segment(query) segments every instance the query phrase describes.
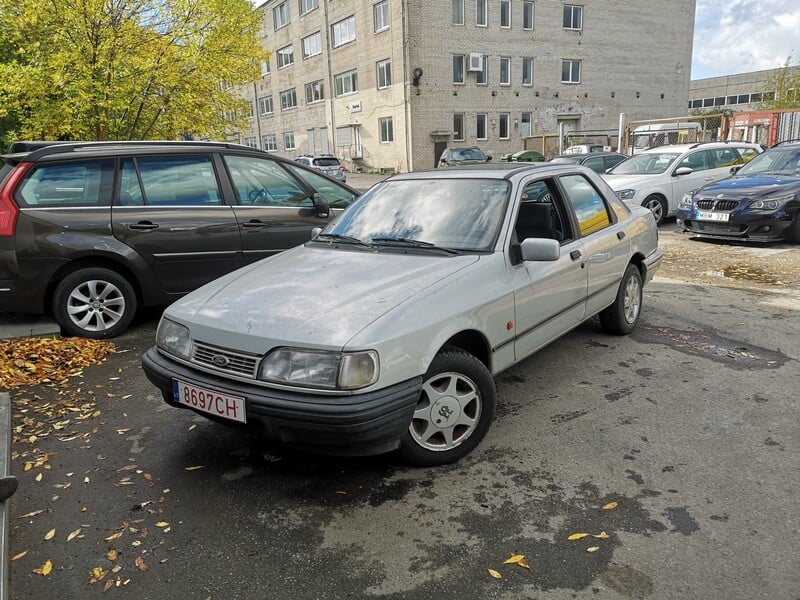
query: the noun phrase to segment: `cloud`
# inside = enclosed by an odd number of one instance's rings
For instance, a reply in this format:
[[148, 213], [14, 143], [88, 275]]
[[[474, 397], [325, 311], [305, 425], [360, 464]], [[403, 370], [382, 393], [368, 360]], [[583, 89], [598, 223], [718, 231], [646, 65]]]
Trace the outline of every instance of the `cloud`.
[[757, 2], [750, 0], [697, 0], [692, 70], [692, 79], [778, 68], [792, 55], [792, 64], [797, 64], [800, 58], [800, 4], [795, 0], [772, 0]]

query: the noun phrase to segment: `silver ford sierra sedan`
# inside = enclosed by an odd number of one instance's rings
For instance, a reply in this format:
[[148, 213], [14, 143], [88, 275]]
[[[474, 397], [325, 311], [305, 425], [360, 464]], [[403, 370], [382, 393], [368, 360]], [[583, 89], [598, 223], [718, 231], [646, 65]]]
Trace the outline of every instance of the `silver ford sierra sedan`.
[[472, 451], [487, 433], [496, 406], [495, 376], [597, 314], [605, 332], [626, 335], [638, 324], [644, 287], [662, 260], [653, 213], [643, 207], [626, 207], [596, 173], [580, 165], [531, 165], [507, 164], [400, 174], [372, 187], [309, 242], [223, 276], [170, 305], [159, 322], [155, 346], [143, 356], [144, 371], [170, 405], [188, 409], [217, 421], [254, 426], [279, 443], [334, 454], [374, 454], [396, 451], [404, 461], [422, 467], [455, 461]]

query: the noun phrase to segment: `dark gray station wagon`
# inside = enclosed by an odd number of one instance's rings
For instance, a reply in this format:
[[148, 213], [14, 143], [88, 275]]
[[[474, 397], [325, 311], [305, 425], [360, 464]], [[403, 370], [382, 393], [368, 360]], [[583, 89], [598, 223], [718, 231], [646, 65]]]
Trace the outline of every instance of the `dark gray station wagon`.
[[66, 143], [24, 142], [13, 145], [0, 161], [0, 312], [52, 313], [66, 334], [97, 338], [113, 337], [126, 329], [139, 306], [167, 304], [203, 284], [244, 265], [309, 241], [313, 227], [323, 227], [359, 195], [356, 191], [302, 165], [236, 144], [201, 142], [96, 142]]

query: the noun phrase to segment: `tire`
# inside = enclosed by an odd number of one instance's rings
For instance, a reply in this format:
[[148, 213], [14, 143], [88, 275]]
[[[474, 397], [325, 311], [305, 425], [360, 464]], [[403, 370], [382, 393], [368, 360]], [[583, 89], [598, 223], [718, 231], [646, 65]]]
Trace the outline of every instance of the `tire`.
[[127, 279], [115, 271], [104, 268], [84, 268], [71, 273], [58, 283], [53, 298], [53, 315], [64, 333], [68, 335], [96, 339], [104, 339], [117, 336], [127, 329], [133, 318], [137, 308], [137, 298], [133, 288]]
[[402, 460], [416, 466], [434, 466], [446, 464], [464, 457], [476, 447], [486, 435], [492, 421], [496, 403], [496, 391], [493, 378], [485, 366], [474, 356], [457, 348], [446, 347], [435, 357], [423, 379], [422, 390], [408, 430], [402, 439], [398, 453]]
[[649, 196], [643, 201], [642, 206], [650, 210], [653, 214], [657, 226], [662, 225], [665, 221], [667, 216], [668, 210], [666, 203], [663, 198], [662, 198], [654, 194]]
[[599, 313], [600, 322], [603, 329], [608, 333], [619, 335], [627, 335], [636, 327], [641, 313], [643, 290], [641, 273], [635, 264], [629, 264], [620, 283], [616, 297], [612, 304]]

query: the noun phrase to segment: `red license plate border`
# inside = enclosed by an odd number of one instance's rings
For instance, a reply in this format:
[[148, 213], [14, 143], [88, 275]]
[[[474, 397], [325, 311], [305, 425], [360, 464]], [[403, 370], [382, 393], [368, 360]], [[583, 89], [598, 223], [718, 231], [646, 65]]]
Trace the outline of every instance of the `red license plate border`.
[[[176, 378], [172, 378], [173, 400], [179, 405], [193, 409], [205, 414], [212, 415], [230, 421], [245, 424], [247, 423], [246, 404], [246, 397], [222, 392], [180, 380]], [[199, 393], [210, 394], [212, 397], [209, 402], [209, 406], [213, 399], [215, 406], [219, 406], [218, 401], [228, 399], [233, 400], [234, 404], [239, 403], [233, 411], [235, 416], [237, 408], [241, 407], [241, 417], [228, 415], [229, 404], [226, 403], [224, 414], [212, 409], [203, 407], [198, 404], [193, 404], [189, 401], [184, 401], [181, 399], [180, 388], [182, 386], [190, 390], [193, 389]]]

